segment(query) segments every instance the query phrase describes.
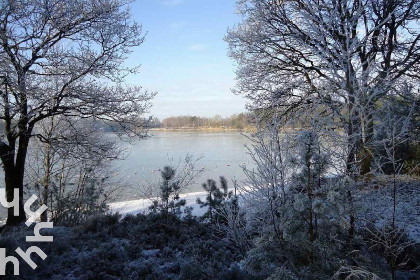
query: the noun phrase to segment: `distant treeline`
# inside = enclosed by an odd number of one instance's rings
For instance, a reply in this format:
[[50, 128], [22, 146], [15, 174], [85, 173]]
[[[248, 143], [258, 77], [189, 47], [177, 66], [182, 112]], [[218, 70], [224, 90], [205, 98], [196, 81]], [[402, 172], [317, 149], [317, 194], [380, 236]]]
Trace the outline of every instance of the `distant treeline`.
[[[229, 117], [224, 118], [219, 115], [212, 117], [184, 116], [178, 116], [170, 117], [160, 120], [155, 117], [150, 120], [145, 119], [144, 122], [150, 128], [165, 128], [169, 129], [192, 128], [217, 128], [236, 129], [240, 130], [247, 129], [251, 129], [254, 127], [251, 113], [241, 113], [239, 114], [235, 114]], [[96, 128], [105, 132], [116, 132], [121, 131], [121, 126], [117, 123], [111, 121], [106, 123], [101, 120], [88, 120], [91, 122], [93, 121]], [[0, 119], [0, 133], [4, 133], [4, 122]]]
[[251, 115], [248, 113], [242, 113], [240, 114], [235, 114], [229, 117], [224, 118], [219, 115], [212, 117], [185, 116], [179, 116], [169, 117], [162, 120], [162, 121], [157, 118], [153, 118], [150, 125], [153, 128], [221, 128], [240, 129], [244, 129], [252, 127]]

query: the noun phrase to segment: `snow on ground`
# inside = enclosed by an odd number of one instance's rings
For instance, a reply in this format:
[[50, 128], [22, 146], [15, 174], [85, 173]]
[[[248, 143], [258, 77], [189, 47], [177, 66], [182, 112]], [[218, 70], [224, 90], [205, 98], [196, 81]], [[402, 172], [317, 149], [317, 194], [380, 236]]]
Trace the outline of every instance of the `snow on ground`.
[[[411, 182], [399, 183], [396, 197], [397, 201], [396, 216], [396, 222], [399, 227], [406, 230], [410, 237], [420, 243], [420, 183], [415, 181]], [[392, 196], [392, 187], [390, 184], [389, 186], [372, 190], [367, 193], [363, 193], [358, 200], [358, 202], [363, 209], [359, 215], [360, 215], [358, 220], [370, 221], [368, 220], [376, 221], [376, 226], [389, 224], [392, 218], [392, 207], [393, 203]]]
[[[398, 189], [397, 200], [397, 222], [398, 226], [405, 229], [411, 238], [420, 242], [420, 186], [416, 183], [404, 184], [404, 187]], [[364, 193], [359, 199], [359, 203], [362, 210], [359, 218], [366, 221], [372, 219], [376, 220], [378, 224], [384, 224], [391, 219], [392, 207], [391, 187], [390, 186], [377, 190], [373, 190], [368, 193]], [[140, 199], [128, 201], [110, 203], [111, 212], [114, 213], [118, 212], [124, 216], [130, 214], [146, 213], [152, 203], [152, 199]], [[203, 191], [201, 192], [196, 192], [181, 194], [180, 197], [186, 200], [186, 207], [192, 207], [192, 214], [196, 216], [202, 216], [207, 208], [202, 208], [196, 203], [197, 197], [204, 201], [207, 193]]]
[[[109, 204], [111, 213], [119, 213], [123, 215], [123, 216], [131, 214], [135, 215], [135, 214], [147, 212], [149, 208], [152, 204], [153, 198], [149, 199], [142, 199], [127, 201], [111, 203]], [[205, 208], [200, 208], [196, 201], [199, 198], [204, 201], [207, 193], [203, 191], [201, 192], [195, 192], [183, 194], [180, 195], [180, 198], [186, 200], [186, 207], [192, 207], [192, 214], [196, 216], [202, 216], [206, 210]]]

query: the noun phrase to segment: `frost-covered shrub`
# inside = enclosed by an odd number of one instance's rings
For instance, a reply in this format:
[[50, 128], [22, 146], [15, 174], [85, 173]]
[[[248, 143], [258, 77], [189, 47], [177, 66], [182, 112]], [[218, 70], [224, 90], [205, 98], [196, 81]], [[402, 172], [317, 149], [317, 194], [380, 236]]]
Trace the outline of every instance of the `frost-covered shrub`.
[[[348, 247], [348, 217], [350, 209], [348, 198], [348, 189], [353, 187], [352, 182], [346, 176], [333, 176], [327, 177], [326, 173], [330, 164], [329, 153], [323, 146], [317, 134], [313, 131], [300, 131], [294, 137], [290, 136], [293, 144], [288, 146], [292, 151], [287, 164], [277, 165], [284, 168], [283, 173], [288, 175], [284, 192], [279, 185], [277, 192], [271, 191], [273, 187], [267, 182], [266, 186], [253, 190], [258, 194], [250, 194], [255, 200], [249, 202], [246, 213], [251, 224], [256, 226], [254, 245], [248, 252], [242, 263], [245, 270], [255, 276], [276, 279], [328, 279], [343, 265], [347, 264], [352, 248]], [[261, 153], [261, 156], [269, 156], [282, 153], [273, 151], [269, 153]], [[262, 144], [254, 149], [258, 151], [266, 147]], [[285, 147], [273, 146], [281, 151]], [[278, 223], [277, 226], [269, 226], [274, 222]], [[273, 168], [272, 174], [279, 169]], [[366, 245], [361, 244], [365, 250]], [[272, 196], [277, 193], [277, 198]], [[264, 178], [262, 176], [252, 178]], [[273, 194], [268, 196], [264, 193]], [[283, 157], [283, 161], [288, 160]], [[261, 168], [261, 172], [266, 172]]]
[[87, 279], [98, 279], [94, 277], [96, 277], [99, 275], [108, 275], [118, 277], [122, 276], [122, 274], [125, 263], [127, 260], [126, 244], [114, 241], [114, 242], [105, 243], [86, 254], [82, 254], [79, 261], [80, 265], [80, 275]]
[[103, 231], [104, 229], [117, 224], [121, 218], [121, 215], [117, 213], [113, 214], [104, 214], [90, 217], [82, 226], [83, 229], [87, 232], [96, 232]]
[[[238, 266], [232, 265], [240, 261], [242, 255], [229, 245], [222, 233], [214, 228], [193, 219], [182, 220], [174, 215], [164, 215], [150, 214], [146, 215], [126, 216], [120, 220], [119, 215], [101, 216], [90, 219], [86, 225], [72, 228], [58, 227], [53, 229], [54, 242], [50, 244], [33, 244], [41, 247], [48, 256], [45, 261], [32, 257], [39, 266], [34, 272], [29, 266], [22, 266], [21, 270], [23, 275], [22, 279], [185, 279], [189, 278], [194, 279], [253, 279], [245, 277], [246, 273]], [[33, 229], [23, 228], [7, 229], [0, 234], [0, 242], [8, 248], [8, 254], [19, 246], [25, 249], [28, 244], [24, 241], [26, 236], [33, 234]]]
[[275, 279], [299, 279], [327, 279], [333, 275], [336, 270], [340, 268], [340, 264], [344, 263], [345, 255], [340, 249], [340, 244], [332, 240], [322, 241], [318, 239], [312, 243], [306, 240], [297, 240], [296, 242], [292, 240], [283, 241], [266, 236], [258, 239], [255, 247], [248, 251], [247, 257], [243, 260], [242, 264], [245, 270], [253, 275], [264, 278]]
[[[76, 226], [84, 223], [93, 216], [104, 214], [108, 209], [104, 193], [104, 179], [88, 178], [83, 181], [83, 186], [79, 186], [78, 190], [66, 192], [64, 194], [53, 189], [50, 200], [51, 200], [51, 221], [58, 225], [69, 226]], [[79, 190], [83, 188], [83, 192]]]
[[275, 272], [266, 279], [268, 280], [299, 280], [300, 278], [291, 270], [283, 266], [284, 267], [277, 268]]

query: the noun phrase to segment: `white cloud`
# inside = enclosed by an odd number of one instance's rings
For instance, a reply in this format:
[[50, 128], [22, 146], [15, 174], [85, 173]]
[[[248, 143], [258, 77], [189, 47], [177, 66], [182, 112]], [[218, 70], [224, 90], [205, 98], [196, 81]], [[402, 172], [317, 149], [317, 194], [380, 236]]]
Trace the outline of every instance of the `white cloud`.
[[207, 46], [203, 44], [192, 44], [194, 45], [190, 45], [188, 48], [189, 51], [201, 51], [207, 48]]
[[173, 7], [178, 6], [184, 3], [184, 0], [163, 0], [161, 1], [162, 5], [170, 7]]

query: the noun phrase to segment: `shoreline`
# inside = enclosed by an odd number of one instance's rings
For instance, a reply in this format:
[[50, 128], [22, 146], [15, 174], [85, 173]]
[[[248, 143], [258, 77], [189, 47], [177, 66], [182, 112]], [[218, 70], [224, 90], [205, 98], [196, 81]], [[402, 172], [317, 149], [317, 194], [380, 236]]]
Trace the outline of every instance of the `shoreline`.
[[228, 128], [207, 127], [196, 127], [198, 128], [190, 127], [185, 127], [181, 128], [153, 128], [149, 129], [149, 131], [168, 132], [185, 132], [196, 131], [217, 132], [251, 132], [255, 131], [255, 129], [249, 128], [244, 129]]
[[[155, 198], [143, 198], [123, 201], [115, 202], [108, 203], [110, 213], [120, 213], [123, 217], [127, 215], [133, 215], [141, 213], [145, 213], [149, 211], [149, 206], [151, 206], [152, 202]], [[196, 216], [200, 216], [204, 214], [207, 208], [202, 206], [197, 203], [198, 198], [205, 201], [208, 194], [209, 193], [203, 190], [201, 191], [195, 191], [184, 193], [179, 194], [180, 199], [185, 199], [186, 204], [183, 208], [188, 207], [192, 207], [192, 214]], [[241, 195], [241, 190], [251, 190], [251, 187], [247, 186], [244, 186], [237, 190], [237, 194], [239, 198]], [[228, 190], [233, 192], [236, 190], [233, 188], [229, 188]]]
[[[120, 213], [123, 217], [127, 215], [135, 215], [141, 213], [145, 213], [149, 211], [149, 208], [152, 204], [153, 198], [143, 198], [139, 199], [123, 201], [110, 203], [108, 204], [110, 213]], [[202, 216], [206, 210], [201, 207], [196, 202], [198, 198], [204, 200], [208, 192], [202, 191], [193, 192], [180, 194], [180, 198], [186, 200], [186, 206], [192, 207], [192, 213], [197, 216]]]

